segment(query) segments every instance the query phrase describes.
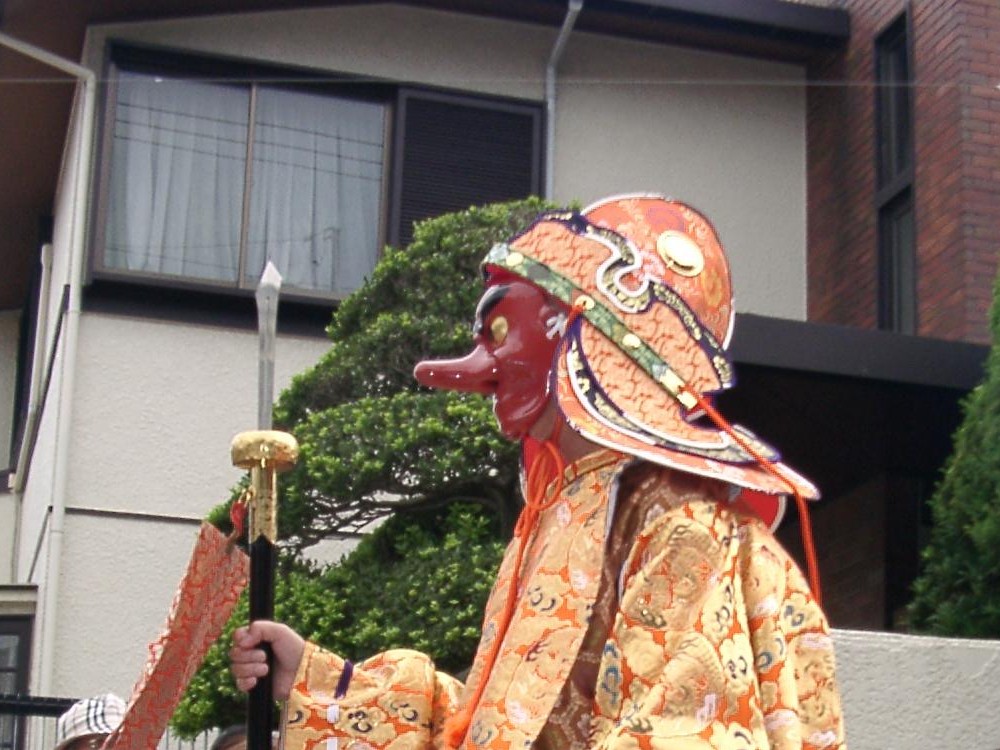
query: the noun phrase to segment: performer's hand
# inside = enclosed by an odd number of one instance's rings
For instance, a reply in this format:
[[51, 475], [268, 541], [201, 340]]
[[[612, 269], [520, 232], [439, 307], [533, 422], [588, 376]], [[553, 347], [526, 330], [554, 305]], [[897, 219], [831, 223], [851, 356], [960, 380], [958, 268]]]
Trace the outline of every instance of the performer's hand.
[[231, 670], [238, 688], [243, 691], [250, 691], [259, 679], [267, 676], [268, 670], [265, 652], [260, 646], [262, 642], [270, 643], [274, 658], [273, 662], [272, 695], [277, 700], [285, 700], [290, 693], [296, 673], [304, 651], [305, 643], [301, 636], [284, 624], [263, 620], [253, 621], [248, 627], [240, 627], [234, 632], [232, 648], [230, 652]]

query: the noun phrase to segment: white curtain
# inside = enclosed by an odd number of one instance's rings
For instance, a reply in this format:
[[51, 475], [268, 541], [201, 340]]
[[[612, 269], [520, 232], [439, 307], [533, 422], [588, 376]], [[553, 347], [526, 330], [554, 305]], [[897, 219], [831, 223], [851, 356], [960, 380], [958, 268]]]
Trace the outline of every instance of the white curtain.
[[272, 260], [283, 274], [284, 284], [308, 290], [328, 291], [340, 297], [357, 288], [373, 267], [377, 257], [381, 207], [385, 108], [381, 104], [339, 99], [300, 91], [260, 88], [257, 97], [254, 136], [246, 285], [254, 285], [268, 259]]
[[235, 283], [237, 279], [249, 95], [249, 89], [164, 78], [120, 70], [118, 82], [104, 258], [106, 267]]
[[250, 94], [249, 86], [216, 84], [119, 71], [103, 265], [108, 268], [255, 286], [267, 259], [274, 260], [289, 287], [343, 296], [354, 290], [373, 268], [378, 252], [384, 156], [385, 106], [292, 90], [259, 87], [256, 98], [249, 223], [246, 241], [245, 278], [238, 279]]

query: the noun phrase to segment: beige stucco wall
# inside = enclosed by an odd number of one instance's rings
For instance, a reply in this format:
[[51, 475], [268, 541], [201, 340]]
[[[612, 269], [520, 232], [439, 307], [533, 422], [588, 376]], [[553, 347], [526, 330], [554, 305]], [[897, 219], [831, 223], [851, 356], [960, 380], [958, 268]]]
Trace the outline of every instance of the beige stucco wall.
[[[200, 518], [212, 507], [228, 498], [229, 490], [241, 473], [229, 463], [230, 440], [239, 431], [255, 428], [257, 417], [258, 342], [256, 332], [206, 324], [202, 325], [84, 313], [81, 322], [73, 430], [74, 456], [69, 474], [73, 505]], [[275, 367], [276, 392], [287, 385], [293, 375], [313, 365], [328, 346], [326, 338], [282, 335], [278, 339]]]
[[[62, 694], [81, 695], [108, 688], [128, 693], [145, 659], [144, 645], [156, 636], [192, 548], [198, 520], [227, 497], [242, 473], [231, 465], [229, 450], [233, 435], [256, 426], [257, 333], [210, 325], [187, 325], [87, 312], [81, 318], [67, 509], [60, 591], [55, 682]], [[315, 363], [327, 347], [326, 339], [283, 335], [277, 340], [275, 386], [283, 389], [294, 375]], [[159, 515], [162, 520], [92, 514], [94, 510]], [[108, 613], [114, 612], [114, 628], [109, 628]]]
[[9, 583], [13, 581], [14, 531], [16, 520], [16, 499], [14, 495], [7, 491], [6, 487], [0, 487], [0, 585]]
[[153, 523], [123, 518], [89, 516], [75, 513], [69, 509], [65, 525], [62, 568], [58, 583], [60, 591], [52, 693], [58, 695], [87, 696], [110, 691], [127, 698], [139, 676], [148, 654], [146, 647], [158, 634], [167, 617], [173, 594], [184, 571], [197, 534], [197, 525], [164, 522]]
[[15, 551], [14, 529], [16, 525], [17, 512], [17, 504], [15, 496], [3, 485], [0, 489], [0, 585], [7, 584], [13, 582], [13, 562]]
[[[65, 333], [69, 325], [63, 309], [64, 291], [70, 280], [71, 253], [70, 248], [74, 238], [73, 215], [76, 176], [81, 154], [80, 147], [81, 136], [80, 91], [78, 87], [67, 135], [53, 211], [53, 252], [49, 266], [48, 288], [40, 291], [39, 306], [43, 313], [35, 321], [35, 340], [31, 343], [43, 362], [44, 371], [36, 374], [39, 386], [30, 398], [42, 409], [38, 417], [37, 436], [26, 480], [26, 485], [20, 503], [15, 571], [17, 582], [37, 583], [44, 580], [47, 560], [46, 531], [53, 494], [56, 439], [61, 403], [60, 399], [65, 368]], [[50, 376], [48, 390], [44, 393], [44, 376]], [[38, 652], [36, 648], [34, 655], [37, 673]], [[61, 339], [56, 340], [56, 331], [62, 331]], [[62, 408], [67, 413], [68, 405]]]
[[842, 688], [848, 747], [852, 750], [995, 750], [1000, 747], [1000, 714], [997, 710], [997, 687], [1000, 683], [1000, 641], [956, 639], [858, 631], [834, 631], [839, 678]]
[[[630, 41], [589, 33], [571, 35], [558, 75], [554, 151], [554, 199], [564, 202], [579, 200], [585, 204], [608, 195], [629, 192], [662, 192], [702, 209], [718, 229], [732, 261], [738, 311], [804, 320], [805, 308], [805, 73], [800, 66]], [[99, 69], [106, 39], [328, 70], [342, 80], [345, 73], [543, 102], [545, 71], [557, 29], [387, 4], [114, 25], [91, 29], [85, 62]]]
[[801, 71], [795, 67], [673, 48], [658, 48], [623, 40], [582, 35], [567, 48], [556, 98], [555, 191], [557, 198], [592, 197], [646, 190], [664, 193], [687, 202], [704, 212], [719, 234], [732, 266], [737, 311], [805, 320], [806, 284], [805, 97]]

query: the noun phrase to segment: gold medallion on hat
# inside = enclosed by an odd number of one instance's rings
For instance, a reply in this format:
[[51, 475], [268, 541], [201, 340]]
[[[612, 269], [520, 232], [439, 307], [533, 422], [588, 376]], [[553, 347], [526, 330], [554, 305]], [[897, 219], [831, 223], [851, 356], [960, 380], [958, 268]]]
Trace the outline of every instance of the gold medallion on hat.
[[689, 277], [697, 276], [704, 269], [704, 254], [697, 244], [687, 235], [675, 230], [667, 230], [659, 235], [656, 242], [657, 253], [670, 269], [681, 275]]

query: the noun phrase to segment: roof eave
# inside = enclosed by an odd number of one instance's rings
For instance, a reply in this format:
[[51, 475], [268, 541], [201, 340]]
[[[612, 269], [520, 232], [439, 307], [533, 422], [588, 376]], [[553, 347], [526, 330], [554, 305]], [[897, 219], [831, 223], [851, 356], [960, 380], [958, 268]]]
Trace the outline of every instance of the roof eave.
[[735, 362], [821, 374], [969, 391], [981, 382], [989, 347], [977, 344], [906, 335], [889, 332], [775, 318], [742, 312], [737, 317], [730, 352]]

